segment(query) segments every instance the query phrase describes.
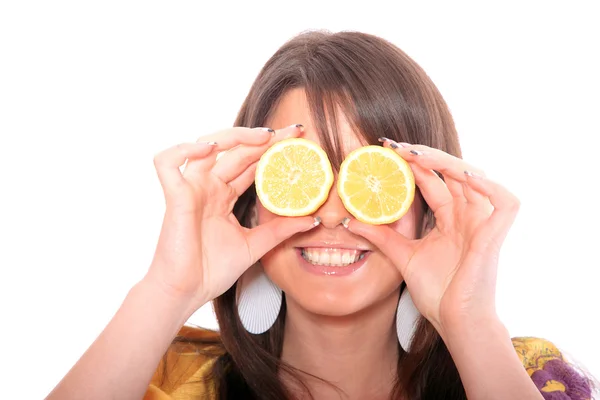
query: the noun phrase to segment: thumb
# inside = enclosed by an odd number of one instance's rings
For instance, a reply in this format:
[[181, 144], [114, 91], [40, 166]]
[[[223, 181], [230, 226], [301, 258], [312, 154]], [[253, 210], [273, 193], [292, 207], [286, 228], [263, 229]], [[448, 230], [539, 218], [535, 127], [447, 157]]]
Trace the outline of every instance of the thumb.
[[410, 240], [387, 225], [373, 225], [364, 223], [354, 219], [347, 219], [343, 224], [349, 231], [366, 239], [374, 245], [397, 266], [404, 277], [405, 273], [405, 268], [413, 254], [413, 248]]
[[322, 220], [318, 217], [278, 217], [268, 222], [260, 225], [248, 231], [247, 236], [247, 241], [251, 254], [253, 263], [260, 259], [266, 253], [282, 242], [295, 234], [308, 231], [319, 225]]

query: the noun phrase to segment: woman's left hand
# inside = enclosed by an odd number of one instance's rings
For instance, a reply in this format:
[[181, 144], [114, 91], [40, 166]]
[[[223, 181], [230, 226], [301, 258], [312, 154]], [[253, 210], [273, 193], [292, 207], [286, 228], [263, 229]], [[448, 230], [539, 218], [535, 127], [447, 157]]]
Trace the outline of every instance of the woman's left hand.
[[[442, 336], [455, 325], [471, 321], [482, 323], [481, 319], [496, 318], [495, 301], [495, 291], [498, 261], [500, 248], [518, 212], [519, 200], [503, 187], [484, 177], [483, 173], [473, 168], [462, 160], [437, 149], [419, 145], [400, 144], [387, 140], [384, 145], [395, 150], [410, 164], [422, 196], [434, 213], [437, 224], [423, 237], [412, 241], [396, 231], [389, 225], [373, 226], [352, 219], [347, 225], [350, 231], [364, 237], [380, 249], [398, 268], [406, 283], [416, 307], [434, 326]], [[442, 173], [443, 181], [434, 171]]]

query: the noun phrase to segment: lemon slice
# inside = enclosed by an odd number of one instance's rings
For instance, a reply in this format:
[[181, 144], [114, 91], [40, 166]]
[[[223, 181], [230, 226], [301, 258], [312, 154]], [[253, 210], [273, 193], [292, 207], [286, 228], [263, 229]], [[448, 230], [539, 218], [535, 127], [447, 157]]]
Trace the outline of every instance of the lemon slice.
[[375, 225], [391, 223], [401, 218], [409, 209], [414, 199], [415, 191], [414, 175], [408, 163], [391, 149], [378, 146], [364, 146], [350, 153], [343, 162], [340, 168], [337, 187], [338, 193], [346, 209], [359, 221]]
[[334, 179], [331, 165], [325, 152], [317, 143], [301, 138], [291, 138], [276, 143], [263, 154], [257, 166], [255, 178], [255, 184], [258, 197], [265, 208], [273, 213], [284, 216], [303, 216], [313, 214], [327, 199]]

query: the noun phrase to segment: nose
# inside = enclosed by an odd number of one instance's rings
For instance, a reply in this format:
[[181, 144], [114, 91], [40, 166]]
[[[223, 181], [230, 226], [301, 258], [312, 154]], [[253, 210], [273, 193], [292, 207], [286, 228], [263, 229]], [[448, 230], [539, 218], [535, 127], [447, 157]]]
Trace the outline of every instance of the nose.
[[345, 218], [350, 218], [351, 216], [344, 206], [337, 192], [337, 178], [331, 189], [327, 200], [314, 214], [315, 218], [317, 216], [321, 218], [321, 225], [326, 228], [332, 229], [341, 224]]

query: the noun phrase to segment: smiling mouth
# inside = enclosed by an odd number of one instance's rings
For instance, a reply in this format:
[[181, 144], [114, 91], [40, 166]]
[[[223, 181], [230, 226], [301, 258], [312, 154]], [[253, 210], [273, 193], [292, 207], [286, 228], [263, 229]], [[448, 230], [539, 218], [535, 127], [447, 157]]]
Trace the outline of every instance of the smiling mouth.
[[361, 261], [368, 252], [354, 249], [330, 248], [301, 248], [300, 251], [301, 256], [310, 264], [321, 266], [336, 267], [345, 267]]

